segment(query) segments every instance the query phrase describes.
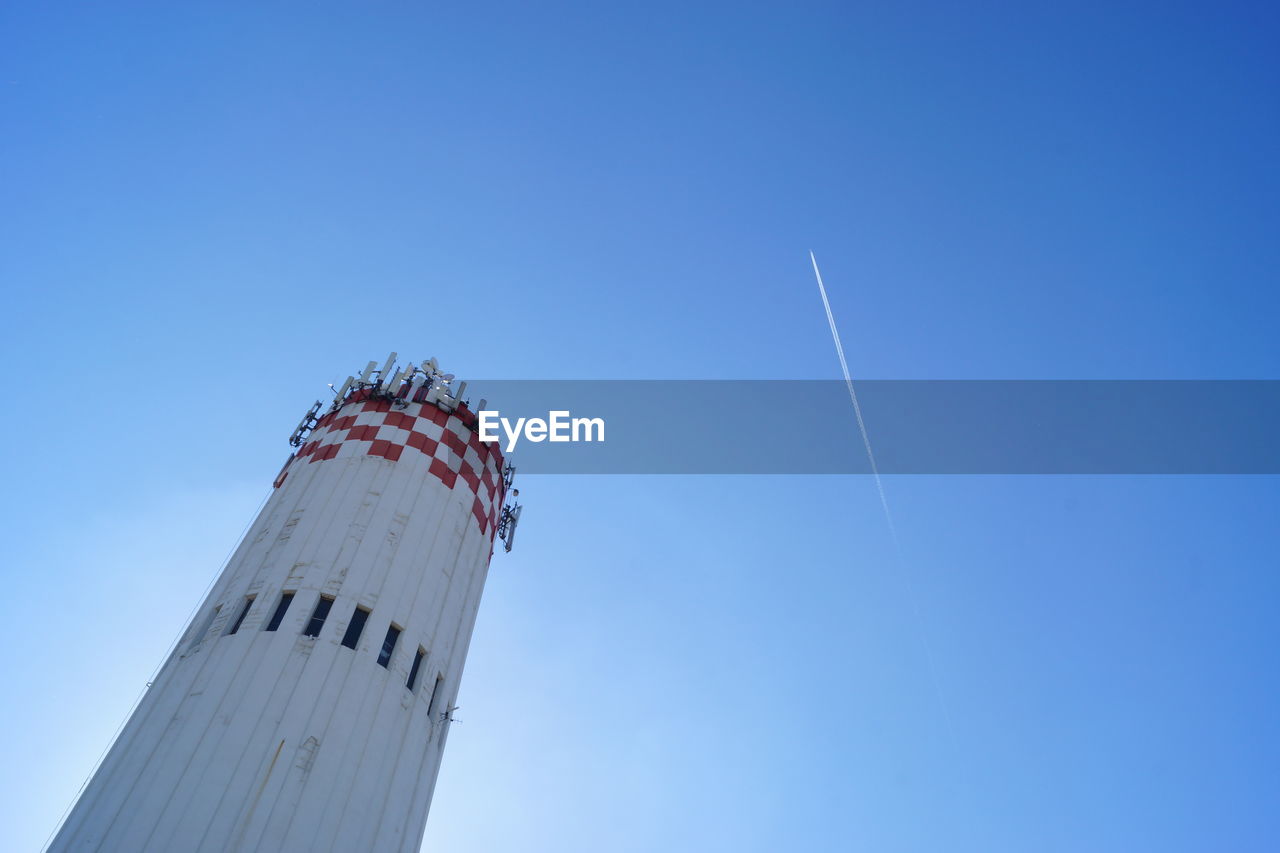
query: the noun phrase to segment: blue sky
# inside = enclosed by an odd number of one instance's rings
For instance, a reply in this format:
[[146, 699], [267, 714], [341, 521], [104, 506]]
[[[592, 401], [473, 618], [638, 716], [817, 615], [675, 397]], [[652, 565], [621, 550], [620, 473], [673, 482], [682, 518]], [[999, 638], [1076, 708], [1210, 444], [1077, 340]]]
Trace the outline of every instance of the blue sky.
[[[0, 815], [15, 850], [39, 846], [256, 507], [287, 451], [285, 437], [325, 384], [394, 349], [411, 358], [432, 355], [465, 378], [831, 378], [840, 375], [805, 255], [817, 251], [857, 378], [1278, 378], [1278, 19], [1261, 4], [756, 4], [483, 4], [189, 4], [11, 5], [0, 12], [3, 327], [0, 341], [10, 373], [3, 569], [10, 598], [0, 725], [13, 734]], [[1264, 850], [1277, 832], [1276, 480], [1262, 477], [892, 477], [885, 482], [904, 545], [895, 558], [872, 482], [860, 477], [545, 477], [521, 483], [528, 508], [516, 552], [495, 560], [423, 849], [553, 851], [752, 850], [999, 851]]]

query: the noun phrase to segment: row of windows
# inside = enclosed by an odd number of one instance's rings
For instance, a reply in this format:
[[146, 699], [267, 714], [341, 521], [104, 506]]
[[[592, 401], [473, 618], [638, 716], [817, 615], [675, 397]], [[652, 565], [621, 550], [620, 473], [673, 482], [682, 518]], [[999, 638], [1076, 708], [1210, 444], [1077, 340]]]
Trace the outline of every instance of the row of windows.
[[[341, 646], [355, 650], [371, 612], [368, 608], [357, 605], [341, 641]], [[334, 597], [321, 595], [302, 634], [314, 638], [319, 636], [335, 601]], [[387, 669], [403, 629], [392, 623], [388, 628], [377, 658], [377, 664]], [[270, 618], [262, 629], [271, 632], [278, 630], [295, 596], [295, 592], [287, 591], [282, 593]], [[223, 634], [227, 636], [237, 633], [253, 605], [256, 596], [250, 595], [244, 598], [236, 616]], [[427, 655], [426, 650], [419, 645], [404, 686], [411, 692], [415, 690], [421, 667]], [[198, 645], [221, 610], [221, 605], [217, 605], [206, 620], [203, 629], [194, 637], [193, 646]], [[434, 716], [440, 687], [444, 679], [443, 675], [438, 673], [429, 702], [429, 714]]]

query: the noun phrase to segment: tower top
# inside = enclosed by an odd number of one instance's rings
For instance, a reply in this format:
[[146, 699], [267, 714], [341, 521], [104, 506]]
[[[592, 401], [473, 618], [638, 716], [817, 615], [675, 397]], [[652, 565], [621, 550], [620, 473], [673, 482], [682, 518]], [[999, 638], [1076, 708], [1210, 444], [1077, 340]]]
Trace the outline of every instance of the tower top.
[[[435, 357], [398, 369], [393, 351], [379, 369], [377, 361], [370, 361], [359, 375], [349, 375], [340, 387], [329, 384], [335, 397], [323, 414], [324, 403], [317, 399], [288, 439], [294, 449], [275, 481], [277, 488], [283, 483], [294, 460], [305, 457], [312, 462], [335, 457], [344, 441], [370, 442], [365, 452], [397, 461], [407, 447], [436, 458], [430, 471], [452, 488], [459, 474], [477, 495], [476, 517], [483, 531], [490, 530], [510, 552], [521, 509], [514, 499], [519, 493], [512, 486], [515, 470], [505, 459], [498, 442], [480, 442], [477, 413], [488, 405], [481, 399], [474, 411], [464, 397], [467, 383], [441, 370]], [[352, 404], [379, 422], [357, 423], [358, 416], [343, 416], [340, 411]], [[388, 434], [378, 439], [380, 425], [391, 427]], [[487, 490], [487, 501], [479, 501], [482, 487]], [[493, 477], [481, 472], [492, 465]], [[418, 425], [428, 432], [415, 435]]]

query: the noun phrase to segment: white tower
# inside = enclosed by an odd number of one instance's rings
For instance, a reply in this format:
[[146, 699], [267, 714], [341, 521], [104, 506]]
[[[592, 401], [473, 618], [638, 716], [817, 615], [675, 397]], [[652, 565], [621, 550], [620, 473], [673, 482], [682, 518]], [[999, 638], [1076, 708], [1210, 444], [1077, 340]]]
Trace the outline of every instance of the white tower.
[[274, 491], [51, 844], [49, 851], [324, 853], [328, 851], [416, 851], [420, 845], [449, 723], [496, 535], [510, 542], [519, 507], [502, 508], [511, 475], [498, 446], [478, 441], [474, 414], [461, 399], [462, 391], [434, 363], [395, 371], [393, 353], [380, 372], [372, 361], [360, 377], [347, 379], [328, 413], [315, 404], [290, 441], [297, 449], [277, 478]]

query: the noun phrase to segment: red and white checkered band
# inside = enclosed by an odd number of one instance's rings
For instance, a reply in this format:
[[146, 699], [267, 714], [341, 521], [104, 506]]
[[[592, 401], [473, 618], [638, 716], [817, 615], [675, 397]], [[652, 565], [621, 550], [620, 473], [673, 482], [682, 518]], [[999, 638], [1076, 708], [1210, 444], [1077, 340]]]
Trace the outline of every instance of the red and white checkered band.
[[[473, 495], [472, 511], [481, 532], [493, 539], [505, 493], [502, 474], [504, 459], [497, 443], [481, 443], [475, 430], [476, 416], [462, 404], [451, 413], [428, 402], [399, 401], [400, 409], [386, 398], [374, 397], [367, 388], [350, 395], [341, 408], [323, 416], [290, 463], [297, 464], [305, 459], [310, 463], [355, 456], [377, 456], [393, 461], [426, 457], [431, 461], [426, 471], [451, 489], [465, 489]], [[282, 485], [285, 475], [283, 471], [275, 485]]]

